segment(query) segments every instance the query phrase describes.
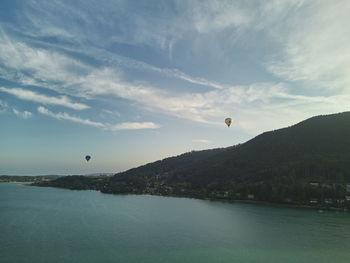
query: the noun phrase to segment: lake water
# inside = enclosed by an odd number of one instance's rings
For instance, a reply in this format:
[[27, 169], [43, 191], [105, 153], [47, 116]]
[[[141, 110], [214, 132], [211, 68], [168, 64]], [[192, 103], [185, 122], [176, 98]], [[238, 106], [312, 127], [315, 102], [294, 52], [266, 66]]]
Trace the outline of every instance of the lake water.
[[313, 210], [273, 207], [236, 203], [225, 203], [183, 198], [175, 198], [140, 195], [114, 195], [102, 194], [96, 191], [75, 191], [60, 189], [22, 186], [15, 183], [0, 183], [0, 263], [43, 262], [85, 262], [153, 262], [287, 262], [350, 262], [350, 213], [320, 212]]

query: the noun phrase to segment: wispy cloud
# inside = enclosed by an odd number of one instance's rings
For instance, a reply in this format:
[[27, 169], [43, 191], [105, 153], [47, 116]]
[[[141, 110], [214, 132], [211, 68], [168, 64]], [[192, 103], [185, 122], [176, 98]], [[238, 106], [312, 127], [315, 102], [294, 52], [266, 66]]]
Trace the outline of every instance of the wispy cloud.
[[0, 91], [3, 92], [13, 95], [18, 98], [22, 100], [25, 100], [37, 102], [42, 104], [51, 105], [57, 105], [77, 110], [81, 110], [89, 108], [90, 107], [84, 104], [72, 102], [69, 98], [65, 96], [55, 97], [49, 96], [35, 92], [34, 91], [17, 88], [10, 88], [0, 87]]
[[0, 30], [0, 67], [1, 69], [0, 74], [10, 80], [23, 85], [34, 85], [47, 88], [52, 89], [60, 93], [73, 94], [76, 92], [75, 86], [79, 80], [91, 71], [92, 67], [85, 64], [77, 60], [59, 52], [42, 48], [38, 48], [32, 47], [23, 42], [10, 38], [4, 31]]
[[75, 116], [73, 116], [65, 112], [61, 113], [62, 112], [56, 113], [55, 113], [40, 105], [37, 109], [39, 113], [60, 120], [66, 120], [86, 125], [101, 128], [105, 130], [115, 131], [122, 130], [129, 130], [150, 129], [154, 129], [159, 128], [159, 126], [152, 122], [126, 122], [112, 125], [108, 123], [104, 123], [88, 120], [90, 119], [83, 119], [79, 117]]
[[211, 141], [206, 139], [194, 139], [191, 141], [199, 143], [207, 144], [211, 143]]
[[0, 100], [0, 113], [5, 112], [12, 112], [19, 117], [26, 119], [32, 117], [32, 113], [28, 111], [23, 111], [23, 112], [13, 107], [9, 106], [9, 104], [5, 101]]
[[268, 69], [274, 74], [286, 80], [300, 83], [309, 88], [323, 92], [331, 90], [342, 90], [346, 93], [349, 93], [350, 77], [350, 47], [349, 43], [350, 39], [350, 28], [343, 26], [349, 22], [348, 12], [350, 5], [350, 1], [337, 1], [337, 4], [332, 4], [326, 1], [316, 1], [308, 3], [307, 7], [299, 10], [300, 12], [292, 14], [289, 19], [289, 30], [282, 32], [283, 28], [274, 28], [276, 34], [281, 33], [287, 41], [279, 55], [268, 63]]
[[14, 108], [12, 109], [14, 114], [22, 118], [27, 119], [31, 117], [32, 115], [32, 113], [28, 111], [24, 111], [22, 112]]
[[5, 101], [0, 100], [0, 112], [2, 112], [6, 111], [8, 107], [8, 103]]
[[74, 122], [80, 123], [86, 125], [103, 128], [105, 125], [99, 122], [92, 121], [88, 119], [83, 119], [79, 117], [69, 115], [69, 114], [65, 112], [61, 113], [62, 112], [56, 113], [50, 112], [47, 108], [40, 106], [37, 109], [39, 113], [43, 114], [44, 115], [49, 116], [53, 118], [55, 118], [59, 120], [68, 120]]
[[[270, 111], [277, 115], [276, 108], [295, 106], [299, 106], [304, 111], [304, 105], [310, 103], [324, 105], [325, 108], [336, 105], [339, 101], [337, 97], [313, 96], [300, 95], [290, 93], [290, 86], [282, 83], [255, 83], [251, 85], [235, 86], [228, 86], [220, 85], [221, 88], [205, 92], [201, 92], [182, 94], [172, 94], [160, 89], [145, 85], [136, 85], [132, 83], [125, 83], [115, 74], [113, 70], [107, 68], [97, 72], [83, 84], [85, 90], [90, 96], [94, 95], [110, 94], [136, 102], [141, 106], [145, 107], [150, 110], [159, 111], [181, 118], [190, 119], [195, 121], [221, 125], [221, 119], [229, 115], [239, 115], [244, 111], [255, 112], [255, 114], [266, 111]], [[253, 118], [250, 115], [249, 119]]]
[[[234, 115], [245, 118], [236, 124], [242, 129], [254, 133], [258, 125], [260, 130], [273, 128], [299, 120], [306, 116], [304, 112], [311, 112], [306, 107], [306, 103], [313, 103], [316, 113], [321, 113], [323, 109], [331, 110], [340, 108], [339, 97], [308, 96], [290, 93], [291, 87], [283, 83], [254, 83], [250, 85], [225, 85], [203, 79], [193, 78], [177, 70], [165, 69], [156, 69], [164, 72], [165, 74], [183, 79], [191, 83], [212, 87], [214, 90], [175, 94], [161, 88], [156, 88], [147, 83], [137, 84], [123, 80], [120, 70], [109, 67], [97, 68], [86, 65], [79, 61], [66, 57], [66, 55], [39, 50], [9, 40], [4, 43], [5, 50], [10, 50], [17, 61], [12, 67], [22, 69], [25, 76], [18, 80], [23, 84], [34, 82], [40, 86], [52, 89], [58, 92], [86, 98], [97, 98], [101, 96], [114, 96], [129, 100], [135, 103], [141, 108], [199, 122], [221, 125], [221, 119]], [[10, 89], [2, 88], [1, 90], [15, 95], [23, 99], [27, 98], [45, 104], [59, 105], [75, 109], [82, 109], [88, 107], [87, 105], [73, 102], [64, 96], [57, 98], [44, 95], [21, 89]], [[65, 113], [52, 114], [53, 118], [69, 120], [108, 129], [113, 129], [103, 123], [84, 120]], [[281, 114], [285, 110], [289, 113], [291, 105], [298, 108], [294, 109], [293, 118], [288, 118], [289, 122], [285, 124], [285, 115]], [[41, 67], [52, 67], [52, 74], [49, 79]], [[52, 56], [59, 57], [56, 65], [52, 65]], [[265, 116], [257, 121], [255, 116], [261, 115], [262, 112]], [[39, 53], [40, 60], [33, 55]], [[25, 55], [23, 51], [28, 51], [30, 55]], [[25, 68], [21, 65], [31, 65]], [[70, 70], [74, 64], [74, 70]], [[322, 105], [317, 107], [315, 103]], [[18, 48], [19, 44], [23, 49]], [[2, 52], [0, 56], [5, 56]], [[71, 61], [72, 65], [68, 65]]]
[[243, 8], [239, 1], [232, 2], [222, 1], [215, 1], [196, 1], [188, 2], [188, 7], [192, 13], [193, 20], [194, 24], [196, 30], [201, 33], [205, 33], [219, 31], [229, 28], [240, 27], [249, 24], [252, 19], [252, 15]]
[[[339, 1], [336, 6], [325, 2], [314, 2], [303, 5], [302, 0], [261, 2], [252, 4], [245, 1], [209, 1], [176, 2], [177, 13], [167, 9], [166, 16], [127, 12], [132, 6], [104, 1], [97, 7], [90, 1], [84, 1], [84, 6], [70, 1], [49, 3], [32, 0], [24, 17], [25, 21], [20, 29], [25, 37], [25, 29], [30, 32], [31, 42], [24, 38], [11, 38], [4, 31], [0, 31], [0, 73], [11, 81], [24, 85], [34, 85], [55, 90], [61, 94], [98, 100], [107, 97], [115, 97], [127, 100], [138, 109], [216, 125], [222, 125], [222, 119], [228, 116], [238, 116], [237, 127], [250, 132], [256, 129], [269, 129], [294, 122], [313, 114], [346, 109], [350, 82], [349, 29], [343, 26], [348, 20], [346, 11], [350, 7], [346, 1]], [[260, 54], [263, 61], [254, 61], [268, 70], [265, 82], [255, 80], [254, 71], [244, 85], [201, 76], [200, 69], [192, 76], [183, 69], [175, 69], [180, 63], [169, 64], [159, 68], [149, 60], [139, 60], [112, 52], [114, 44], [129, 44], [145, 46], [165, 49], [171, 48], [174, 53], [179, 45], [185, 46], [192, 60], [196, 54], [203, 58], [203, 53], [220, 61], [218, 71], [225, 70], [230, 74], [230, 66], [238, 64], [230, 55], [244, 49], [240, 46], [236, 51], [237, 42], [231, 40], [243, 34], [242, 43], [248, 43], [251, 50], [265, 48], [253, 44], [263, 36], [262, 43], [269, 46], [268, 52]], [[152, 78], [138, 80], [123, 76], [129, 69], [144, 72], [157, 72], [165, 77], [183, 80], [188, 86], [192, 84], [209, 87], [209, 89], [195, 89], [178, 91], [174, 87], [171, 92], [164, 84], [155, 83]], [[73, 109], [85, 109], [87, 105], [73, 102], [68, 96], [52, 97], [31, 92], [31, 96], [21, 96], [46, 105], [59, 105]], [[96, 60], [97, 64], [84, 62], [71, 54], [76, 54]], [[55, 37], [59, 39], [55, 45], [41, 40], [47, 37]], [[131, 17], [110, 15], [120, 10], [126, 13], [132, 13]], [[61, 119], [73, 117], [66, 113], [50, 113]], [[61, 17], [52, 15], [58, 7], [65, 11]], [[115, 126], [100, 123], [99, 127], [110, 129]], [[10, 94], [17, 93], [23, 93], [24, 89], [12, 89]], [[311, 86], [321, 92], [308, 92]], [[118, 22], [130, 30], [122, 31]], [[222, 58], [228, 60], [227, 65], [221, 65]], [[104, 30], [100, 30], [97, 24], [104, 25]], [[74, 121], [83, 123], [80, 118], [76, 117]], [[41, 45], [33, 45], [35, 38]], [[115, 129], [121, 129], [122, 125], [118, 124]], [[101, 44], [100, 38], [107, 39]], [[313, 23], [307, 22], [311, 16]]]
[[113, 131], [120, 130], [130, 130], [149, 129], [154, 129], [159, 128], [159, 126], [152, 122], [125, 122], [123, 123], [122, 123], [108, 127], [109, 130], [115, 130]]
[[198, 78], [192, 77], [176, 69], [167, 69], [153, 68], [153, 70], [164, 73], [165, 74], [170, 77], [175, 78], [177, 78], [188, 82], [194, 84], [211, 87], [211, 88], [220, 89], [224, 88], [225, 86], [219, 83], [218, 83], [201, 78]]

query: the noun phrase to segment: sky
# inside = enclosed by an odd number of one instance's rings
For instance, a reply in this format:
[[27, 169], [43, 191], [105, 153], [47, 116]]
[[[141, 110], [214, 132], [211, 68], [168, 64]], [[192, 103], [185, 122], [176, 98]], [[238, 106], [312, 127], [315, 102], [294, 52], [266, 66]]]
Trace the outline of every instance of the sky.
[[[1, 0], [0, 5], [0, 174], [19, 175], [114, 173], [189, 151], [231, 146], [248, 140], [263, 132], [289, 126], [312, 116], [349, 111], [350, 88], [350, 1], [307, 0], [235, 1], [213, 0], [149, 1], [109, 0]], [[234, 121], [229, 129], [223, 121], [229, 116]], [[88, 163], [84, 158], [86, 153], [92, 157]]]

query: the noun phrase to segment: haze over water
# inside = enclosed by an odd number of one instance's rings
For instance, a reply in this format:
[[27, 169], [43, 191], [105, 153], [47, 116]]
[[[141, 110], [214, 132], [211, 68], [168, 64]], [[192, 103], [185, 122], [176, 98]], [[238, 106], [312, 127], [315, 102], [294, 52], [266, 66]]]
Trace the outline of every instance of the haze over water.
[[348, 213], [325, 212], [321, 213], [314, 210], [295, 209], [234, 203], [225, 203], [183, 198], [174, 198], [138, 195], [109, 195], [94, 191], [75, 191], [51, 188], [26, 187], [13, 183], [1, 183], [0, 188], [0, 255], [2, 263], [13, 262], [152, 262], [350, 262], [350, 217]]

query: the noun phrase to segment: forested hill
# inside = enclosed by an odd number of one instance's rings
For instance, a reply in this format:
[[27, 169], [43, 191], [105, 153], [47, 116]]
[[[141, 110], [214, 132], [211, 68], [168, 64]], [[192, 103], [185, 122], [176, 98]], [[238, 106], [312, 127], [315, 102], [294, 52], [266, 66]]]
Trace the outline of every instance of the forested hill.
[[[97, 183], [90, 182], [84, 186], [90, 189], [98, 189], [103, 192], [114, 193], [142, 193], [180, 195], [215, 198], [219, 197], [231, 199], [244, 199], [248, 198], [265, 201], [283, 202], [287, 200], [294, 202], [306, 202], [310, 199], [325, 200], [343, 200], [346, 194], [345, 184], [350, 181], [350, 112], [313, 117], [290, 127], [264, 133], [243, 144], [226, 148], [192, 152], [169, 158], [132, 169], [115, 175]], [[65, 179], [60, 177], [60, 186], [64, 187]], [[52, 186], [57, 186], [53, 180]]]
[[[186, 177], [191, 182], [197, 186], [202, 187], [214, 182], [221, 184], [229, 183], [232, 179], [238, 182], [247, 183], [263, 181], [286, 176], [308, 181], [333, 182], [340, 182], [338, 183], [350, 182], [350, 112], [331, 115], [314, 117], [290, 127], [264, 133], [245, 143], [233, 148], [229, 148], [203, 161], [199, 164], [195, 164], [188, 169], [181, 175]], [[178, 170], [174, 174], [179, 175]]]

